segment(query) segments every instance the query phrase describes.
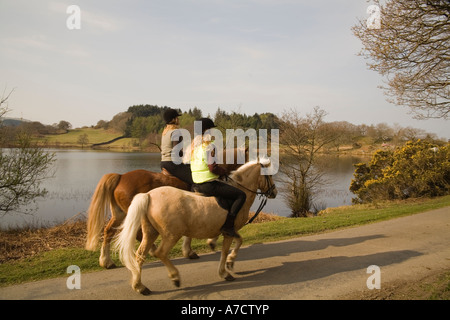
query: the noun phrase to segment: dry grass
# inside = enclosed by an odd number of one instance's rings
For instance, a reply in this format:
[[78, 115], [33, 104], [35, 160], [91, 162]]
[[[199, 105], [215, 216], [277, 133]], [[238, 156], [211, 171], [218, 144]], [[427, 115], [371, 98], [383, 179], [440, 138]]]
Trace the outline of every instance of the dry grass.
[[0, 264], [10, 261], [28, 258], [42, 252], [60, 248], [75, 247], [84, 247], [86, 235], [86, 222], [83, 220], [73, 221], [75, 220], [69, 220], [62, 224], [47, 228], [25, 228], [14, 230], [0, 231]]
[[[85, 219], [77, 220], [72, 218], [61, 224], [56, 226], [45, 228], [35, 228], [31, 227], [13, 230], [4, 231], [0, 231], [0, 264], [10, 261], [28, 258], [45, 251], [49, 251], [54, 249], [67, 248], [84, 248], [87, 230], [86, 229], [86, 223]], [[278, 220], [283, 218], [274, 214], [269, 214], [261, 212], [253, 223], [259, 223]], [[249, 215], [253, 216], [254, 212]]]
[[[260, 213], [257, 217], [252, 223], [260, 223], [274, 221], [282, 219], [284, 219], [284, 217], [279, 216], [273, 213], [268, 213], [260, 212]], [[254, 215], [254, 212], [250, 212], [249, 219]]]

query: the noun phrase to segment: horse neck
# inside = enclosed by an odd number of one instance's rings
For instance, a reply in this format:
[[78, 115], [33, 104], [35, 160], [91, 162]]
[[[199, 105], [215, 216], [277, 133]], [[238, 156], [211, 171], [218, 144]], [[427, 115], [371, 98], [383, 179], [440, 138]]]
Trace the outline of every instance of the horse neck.
[[[231, 176], [237, 183], [237, 187], [239, 187], [247, 193], [249, 189], [250, 190], [256, 191], [258, 187], [258, 183], [260, 175], [260, 166], [256, 164], [254, 165], [246, 164], [237, 170], [236, 173]], [[239, 177], [236, 176], [239, 175]]]
[[260, 174], [259, 167], [257, 171], [256, 168], [245, 168], [245, 170], [250, 170], [250, 172], [239, 172], [241, 179], [236, 183], [236, 187], [240, 189], [246, 193], [246, 200], [237, 218], [237, 224], [241, 226], [239, 228], [243, 226], [248, 219], [250, 208], [255, 200], [256, 193], [252, 191], [256, 191], [258, 187], [258, 182]]

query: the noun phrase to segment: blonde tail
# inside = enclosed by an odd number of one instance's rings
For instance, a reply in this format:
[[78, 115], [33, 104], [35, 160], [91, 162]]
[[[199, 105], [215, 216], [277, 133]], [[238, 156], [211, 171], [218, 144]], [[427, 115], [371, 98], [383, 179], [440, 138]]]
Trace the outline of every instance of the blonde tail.
[[120, 259], [127, 268], [132, 271], [139, 271], [139, 266], [135, 257], [136, 252], [135, 247], [136, 236], [141, 226], [141, 220], [143, 216], [147, 214], [150, 198], [147, 193], [140, 193], [134, 197], [128, 210], [126, 218], [121, 227], [121, 231], [115, 238], [115, 247], [119, 254]]
[[111, 173], [103, 176], [99, 182], [94, 193], [88, 210], [87, 233], [86, 246], [84, 247], [88, 250], [94, 251], [101, 236], [101, 232], [104, 227], [108, 212], [107, 208], [113, 199], [114, 190], [119, 182], [121, 174]]

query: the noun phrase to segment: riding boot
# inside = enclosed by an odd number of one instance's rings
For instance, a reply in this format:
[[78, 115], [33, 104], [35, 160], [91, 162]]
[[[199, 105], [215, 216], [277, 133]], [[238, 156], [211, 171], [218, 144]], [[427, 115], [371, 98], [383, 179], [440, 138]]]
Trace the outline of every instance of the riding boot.
[[234, 228], [234, 224], [236, 216], [229, 213], [227, 214], [227, 218], [224, 224], [221, 228], [220, 230], [224, 236], [228, 236], [230, 237], [237, 238], [241, 237], [237, 234]]

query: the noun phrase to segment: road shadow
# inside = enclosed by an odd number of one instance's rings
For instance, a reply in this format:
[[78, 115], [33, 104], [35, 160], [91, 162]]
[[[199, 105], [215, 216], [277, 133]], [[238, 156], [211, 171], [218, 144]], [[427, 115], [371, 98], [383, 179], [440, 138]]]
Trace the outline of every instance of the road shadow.
[[[184, 299], [194, 297], [206, 297], [219, 291], [246, 289], [271, 285], [283, 285], [308, 281], [327, 277], [339, 273], [365, 269], [371, 265], [384, 266], [401, 262], [420, 255], [421, 253], [409, 250], [391, 251], [373, 254], [348, 257], [349, 256], [337, 256], [299, 261], [283, 262], [277, 266], [266, 268], [258, 268], [256, 260], [261, 259], [287, 256], [297, 253], [317, 251], [332, 247], [346, 247], [385, 237], [381, 234], [373, 235], [343, 238], [337, 238], [313, 240], [296, 239], [272, 243], [251, 245], [240, 250], [236, 263], [255, 260], [255, 268], [244, 271], [239, 271], [234, 274], [239, 277], [231, 283], [219, 279], [216, 283], [185, 287], [178, 289], [168, 287], [166, 291], [160, 291], [159, 293], [174, 293], [174, 299]], [[176, 259], [172, 260], [175, 265], [182, 265], [201, 262], [215, 262], [219, 263], [220, 253], [203, 255], [199, 260]], [[144, 269], [161, 266], [160, 262], [144, 265]], [[190, 274], [181, 274], [182, 279]], [[154, 291], [154, 296], [158, 295], [158, 291]], [[216, 264], [212, 268], [216, 269]]]
[[[289, 256], [290, 254], [297, 253], [314, 251], [326, 249], [330, 246], [339, 247], [349, 246], [376, 239], [384, 238], [384, 235], [371, 235], [367, 236], [363, 236], [347, 238], [338, 238], [314, 240], [310, 240], [296, 239], [270, 243], [260, 243], [240, 248], [236, 261], [235, 262], [259, 259], [276, 256]], [[217, 261], [219, 264], [220, 256], [220, 251], [214, 252], [216, 253], [200, 255], [199, 259], [192, 260], [184, 258], [179, 258], [171, 259], [174, 265], [181, 265], [213, 261]], [[161, 266], [163, 264], [159, 261], [154, 262], [143, 265], [143, 270]]]
[[[206, 298], [211, 294], [232, 290], [244, 290], [257, 287], [286, 285], [296, 283], [306, 282], [312, 280], [323, 278], [340, 273], [358, 270], [364, 270], [371, 265], [377, 265], [380, 267], [402, 262], [422, 254], [420, 252], [408, 250], [401, 250], [399, 251], [392, 251], [373, 254], [349, 257], [345, 256], [340, 256], [300, 261], [282, 262], [282, 265], [261, 269], [254, 269], [235, 273], [241, 277], [233, 282], [220, 281], [210, 284], [186, 287], [172, 298], [177, 299], [185, 299], [193, 297], [197, 298]], [[267, 299], [273, 299], [277, 297], [271, 297], [270, 290], [267, 294]]]

